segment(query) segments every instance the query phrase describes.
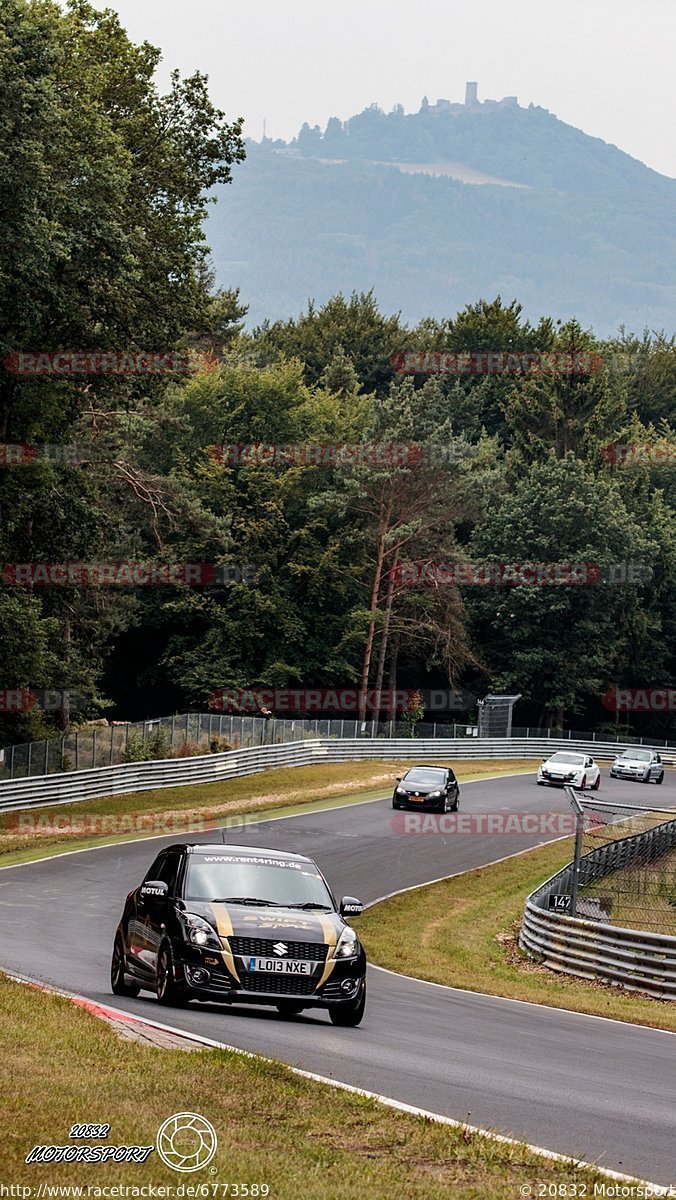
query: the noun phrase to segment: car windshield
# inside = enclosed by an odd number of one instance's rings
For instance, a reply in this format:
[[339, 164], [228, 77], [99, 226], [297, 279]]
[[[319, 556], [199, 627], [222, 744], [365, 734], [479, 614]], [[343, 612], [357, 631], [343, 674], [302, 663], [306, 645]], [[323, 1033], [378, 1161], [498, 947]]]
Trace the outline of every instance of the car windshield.
[[445, 773], [442, 769], [426, 768], [418, 768], [409, 771], [405, 776], [403, 781], [407, 784], [426, 786], [442, 786], [445, 781]]
[[564, 752], [557, 752], [548, 760], [553, 763], [564, 763], [578, 765], [582, 765], [584, 761], [584, 756], [576, 754]]
[[622, 759], [643, 761], [650, 761], [651, 756], [650, 752], [641, 750], [635, 751], [631, 751], [627, 750], [622, 753], [621, 757]]
[[184, 899], [212, 902], [217, 900], [243, 904], [258, 901], [268, 905], [291, 907], [304, 905], [333, 910], [334, 903], [323, 879], [316, 866], [309, 862], [231, 853], [190, 855]]

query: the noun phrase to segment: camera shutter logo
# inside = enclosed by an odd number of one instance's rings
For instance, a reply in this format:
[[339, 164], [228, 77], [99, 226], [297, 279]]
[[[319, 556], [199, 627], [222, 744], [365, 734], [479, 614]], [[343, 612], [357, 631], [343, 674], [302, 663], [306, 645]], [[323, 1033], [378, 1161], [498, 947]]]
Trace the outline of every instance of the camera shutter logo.
[[205, 1167], [211, 1162], [216, 1152], [218, 1141], [215, 1128], [206, 1118], [194, 1113], [178, 1113], [167, 1119], [160, 1128], [157, 1135], [156, 1146], [160, 1159], [171, 1169], [182, 1172], [192, 1172]]

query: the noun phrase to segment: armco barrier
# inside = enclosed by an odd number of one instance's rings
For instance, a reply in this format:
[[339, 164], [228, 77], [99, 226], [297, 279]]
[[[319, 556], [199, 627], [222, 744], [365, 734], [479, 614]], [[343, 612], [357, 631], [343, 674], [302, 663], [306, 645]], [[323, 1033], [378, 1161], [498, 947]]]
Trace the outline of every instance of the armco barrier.
[[[613, 926], [605, 923], [560, 915], [547, 910], [548, 897], [553, 894], [570, 894], [573, 866], [569, 864], [537, 889], [527, 898], [519, 941], [522, 948], [542, 956], [545, 965], [555, 970], [590, 979], [598, 979], [617, 984], [628, 989], [648, 992], [659, 998], [676, 1000], [676, 936]], [[581, 858], [579, 882], [580, 887], [639, 861], [645, 862], [660, 857], [676, 847], [676, 819], [666, 821], [642, 833], [605, 844]]]
[[[613, 743], [595, 743], [548, 739], [469, 738], [463, 739], [316, 738], [311, 740], [256, 747], [183, 759], [165, 759], [149, 762], [136, 762], [52, 775], [0, 781], [0, 810], [15, 810], [40, 805], [72, 802], [162, 788], [217, 782], [225, 778], [240, 777], [276, 767], [309, 765], [319, 762], [334, 763], [369, 759], [449, 762], [456, 759], [538, 759], [547, 757], [559, 748], [593, 754], [602, 759], [610, 759], [622, 748]], [[676, 752], [670, 756], [661, 753], [666, 764], [676, 762]]]

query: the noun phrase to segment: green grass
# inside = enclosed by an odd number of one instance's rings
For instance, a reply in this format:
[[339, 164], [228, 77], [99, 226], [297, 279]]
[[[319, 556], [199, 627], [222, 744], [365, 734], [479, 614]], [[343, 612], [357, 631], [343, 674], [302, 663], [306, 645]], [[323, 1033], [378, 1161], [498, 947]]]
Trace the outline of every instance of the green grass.
[[[400, 1196], [412, 1200], [514, 1200], [521, 1187], [543, 1184], [587, 1184], [588, 1195], [604, 1178], [595, 1171], [541, 1158], [526, 1148], [400, 1113], [371, 1100], [297, 1077], [284, 1066], [218, 1049], [189, 1054], [121, 1041], [106, 1024], [62, 998], [46, 994], [0, 977], [0, 1093], [3, 1098], [2, 1174], [5, 1182], [22, 1185], [163, 1186], [205, 1186], [204, 1195], [223, 1197], [225, 1183], [269, 1184], [271, 1200], [389, 1200]], [[212, 1121], [220, 1140], [213, 1165], [183, 1177], [167, 1168], [154, 1153], [145, 1165], [24, 1164], [33, 1145], [67, 1144], [70, 1127], [77, 1122], [110, 1123], [110, 1145], [152, 1145], [161, 1122], [178, 1111], [195, 1111]], [[359, 1030], [335, 1030], [335, 1037], [350, 1045], [359, 1038]]]
[[[31, 809], [0, 815], [0, 865], [24, 862], [66, 849], [74, 850], [161, 834], [183, 838], [188, 833], [221, 826], [251, 814], [288, 815], [313, 807], [319, 809], [345, 803], [358, 803], [390, 793], [396, 776], [411, 766], [410, 762], [367, 761], [280, 769], [210, 784], [151, 790], [128, 795]], [[462, 783], [492, 775], [507, 775], [536, 769], [532, 760], [473, 760], [450, 762]]]
[[573, 851], [572, 839], [540, 847], [521, 856], [391, 898], [369, 909], [355, 924], [372, 962], [399, 972], [454, 987], [519, 999], [676, 1031], [676, 1004], [633, 993], [625, 993], [609, 984], [576, 979], [550, 970], [521, 952], [516, 943], [526, 895], [571, 860]]

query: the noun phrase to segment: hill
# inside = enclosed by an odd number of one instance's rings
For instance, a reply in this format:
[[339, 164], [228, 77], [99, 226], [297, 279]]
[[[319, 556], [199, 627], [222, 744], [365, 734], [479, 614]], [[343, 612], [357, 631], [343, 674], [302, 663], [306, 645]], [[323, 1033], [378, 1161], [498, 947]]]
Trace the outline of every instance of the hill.
[[617, 148], [568, 125], [541, 108], [504, 104], [488, 108], [424, 103], [417, 114], [405, 114], [399, 105], [389, 114], [373, 106], [344, 123], [332, 117], [324, 131], [305, 125], [294, 142], [247, 142], [248, 160], [235, 172], [232, 186], [223, 189], [206, 228], [219, 285], [240, 287], [253, 323], [298, 313], [310, 298], [321, 304], [334, 292], [373, 289], [382, 307], [414, 322], [425, 316], [447, 317], [480, 297], [518, 298], [532, 320], [544, 313], [565, 319], [574, 315], [605, 337], [622, 325], [640, 332], [646, 327], [674, 333], [676, 305], [676, 182], [658, 174]]

